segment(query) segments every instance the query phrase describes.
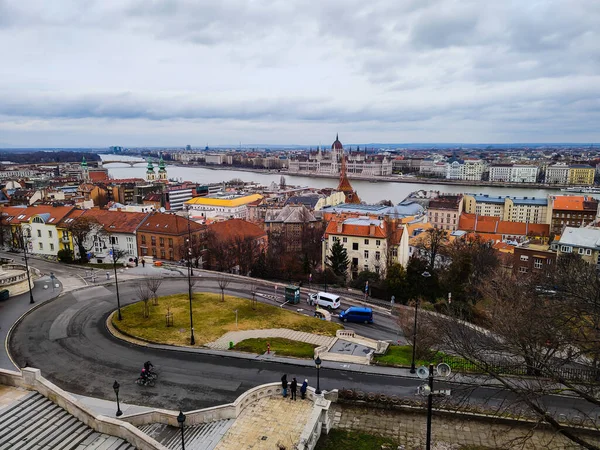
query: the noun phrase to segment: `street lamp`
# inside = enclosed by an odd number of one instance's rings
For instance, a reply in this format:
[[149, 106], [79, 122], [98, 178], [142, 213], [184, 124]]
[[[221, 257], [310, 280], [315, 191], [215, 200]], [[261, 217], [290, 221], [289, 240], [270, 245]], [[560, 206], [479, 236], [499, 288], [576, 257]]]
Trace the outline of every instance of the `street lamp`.
[[190, 208], [188, 204], [187, 209], [188, 215], [187, 219], [188, 235], [188, 291], [189, 302], [190, 320], [191, 335], [190, 340], [190, 345], [195, 345], [194, 331], [193, 320], [192, 297], [192, 283], [191, 279], [192, 273], [191, 257], [192, 251], [191, 227], [190, 220]]
[[[417, 297], [415, 304], [415, 311], [413, 329], [413, 341], [412, 356], [410, 372], [413, 375], [416, 371], [415, 364], [416, 350], [417, 328], [418, 316], [419, 300]], [[427, 270], [420, 275], [426, 279], [432, 276]]]
[[[428, 397], [427, 406], [427, 418], [426, 441], [426, 450], [430, 450], [431, 448], [432, 411], [433, 400], [433, 396], [446, 395], [450, 395], [448, 390], [445, 394], [443, 391], [435, 392], [433, 388], [434, 386], [434, 368], [433, 364], [429, 364], [429, 370], [424, 366], [420, 367], [417, 373], [420, 379], [428, 378], [428, 384], [420, 386], [417, 391], [420, 394]], [[446, 378], [450, 375], [451, 369], [449, 365], [445, 363], [441, 363], [436, 367], [436, 372], [439, 377]]]
[[319, 356], [316, 356], [318, 357], [314, 360], [315, 366], [317, 370], [317, 388], [315, 392], [316, 395], [320, 395], [321, 394], [320, 385], [320, 378], [319, 374], [320, 372], [321, 362], [322, 362]]
[[118, 308], [118, 320], [121, 321], [122, 317], [120, 305], [120, 299], [118, 283], [117, 272], [117, 255], [115, 252], [114, 243], [114, 239], [113, 241], [112, 236], [108, 236], [111, 242], [112, 250], [111, 248], [112, 254], [113, 266], [115, 281], [116, 292]]
[[22, 243], [24, 251], [24, 259], [26, 267], [28, 285], [30, 297], [30, 304], [34, 304], [35, 302], [33, 296], [32, 290], [30, 273], [28, 265], [27, 252], [27, 247], [28, 243], [26, 243], [25, 236], [25, 230], [29, 231], [29, 236], [27, 237], [31, 237], [31, 228], [29, 227], [24, 227], [21, 234], [22, 236]]
[[181, 429], [182, 449], [183, 450], [185, 450], [184, 431], [184, 423], [186, 419], [186, 417], [180, 409], [180, 412], [177, 418], [177, 422], [179, 423]]
[[120, 386], [116, 379], [113, 385], [113, 388], [116, 395], [117, 409], [116, 416], [118, 417], [122, 415], [123, 414], [121, 410], [120, 411], [119, 396], [119, 390]]

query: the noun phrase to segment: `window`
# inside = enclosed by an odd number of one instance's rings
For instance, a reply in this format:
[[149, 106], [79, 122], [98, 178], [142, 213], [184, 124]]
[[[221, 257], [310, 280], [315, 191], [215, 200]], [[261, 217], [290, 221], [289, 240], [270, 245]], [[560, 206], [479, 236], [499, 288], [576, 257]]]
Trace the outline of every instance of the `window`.
[[365, 245], [369, 245], [369, 239], [365, 239], [364, 242]]
[[359, 244], [357, 243], [353, 243], [352, 245], [352, 249], [358, 251], [359, 249]]
[[521, 261], [528, 261], [529, 257], [525, 255], [521, 255], [520, 258]]
[[161, 249], [161, 259], [166, 259], [166, 253], [164, 249]]
[[146, 256], [147, 254], [147, 248], [143, 248], [141, 249], [142, 253], [142, 256]]
[[364, 265], [363, 268], [364, 271], [368, 271], [369, 270], [369, 266], [368, 265]]
[[53, 251], [54, 251], [54, 245], [52, 242], [50, 245], [50, 250]]
[[43, 250], [43, 243], [41, 242], [39, 242], [38, 246], [39, 244], [39, 250]]
[[49, 239], [50, 238], [54, 237], [53, 236], [53, 234], [52, 230], [48, 230]]
[[163, 247], [164, 247], [164, 239], [165, 238], [161, 237], [159, 239], [160, 246]]
[[369, 258], [369, 252], [370, 251], [366, 250], [364, 252], [364, 258], [367, 259]]
[[592, 254], [592, 250], [590, 249], [586, 249], [586, 250], [585, 254], [589, 256], [590, 255]]
[[380, 252], [378, 251], [377, 250], [375, 254], [375, 258], [378, 262], [380, 259]]
[[37, 236], [41, 238], [42, 236], [41, 230], [38, 229], [37, 232]]
[[561, 247], [561, 251], [564, 252], [568, 252], [569, 254], [572, 250], [570, 246], [568, 246], [562, 245]]
[[155, 258], [157, 256], [157, 252], [156, 248], [152, 248], [152, 254]]
[[151, 242], [152, 246], [155, 246], [156, 244], [156, 238], [155, 236], [151, 236]]
[[112, 236], [110, 238], [110, 243], [114, 245], [118, 245], [118, 237]]
[[171, 238], [170, 237], [168, 241], [169, 247], [173, 247], [173, 239]]
[[542, 260], [537, 258], [535, 258], [534, 261], [534, 268], [537, 269], [542, 269]]
[[375, 271], [378, 275], [380, 271], [380, 270], [379, 266], [375, 266]]
[[376, 246], [380, 246], [381, 245], [381, 241], [380, 240], [376, 240]]
[[526, 267], [521, 266], [520, 268], [519, 266], [519, 272], [522, 273], [526, 273], [528, 272], [528, 268]]
[[393, 247], [392, 250], [392, 255], [393, 257], [397, 257], [398, 255], [398, 249], [397, 247]]
[[343, 237], [342, 240], [343, 243], [347, 243], [347, 238], [345, 237]]
[[578, 251], [579, 254], [584, 254], [585, 250], [584, 248], [579, 248]]
[[174, 251], [171, 247], [169, 250], [169, 258], [170, 260], [174, 260]]
[[141, 242], [144, 246], [146, 243], [146, 237], [147, 236], [143, 235], [141, 237]]

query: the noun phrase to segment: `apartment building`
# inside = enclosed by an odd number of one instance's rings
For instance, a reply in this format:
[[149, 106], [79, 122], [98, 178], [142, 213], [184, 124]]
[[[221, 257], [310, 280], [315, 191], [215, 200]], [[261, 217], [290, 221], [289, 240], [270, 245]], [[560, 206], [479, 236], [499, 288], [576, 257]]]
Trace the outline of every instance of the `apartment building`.
[[473, 214], [462, 213], [457, 226], [458, 230], [479, 235], [489, 240], [498, 241], [523, 242], [531, 238], [537, 238], [543, 243], [548, 242], [550, 235], [550, 226], [547, 224], [537, 224], [525, 222], [517, 222], [503, 221], [500, 217], [488, 216], [480, 216]]
[[187, 257], [187, 248], [186, 241], [188, 238], [188, 225], [189, 227], [189, 232], [192, 236], [192, 246], [202, 238], [205, 228], [206, 227], [184, 217], [179, 216], [175, 214], [167, 214], [154, 212], [148, 215], [143, 221], [136, 231], [138, 251], [138, 255], [142, 257], [147, 256], [151, 256], [158, 259], [175, 261], [179, 261]]
[[596, 228], [583, 228], [565, 227], [565, 228], [559, 239], [552, 243], [551, 248], [557, 252], [559, 257], [564, 254], [577, 254], [585, 261], [600, 270], [600, 229]]
[[521, 274], [528, 274], [548, 273], [555, 266], [557, 257], [556, 251], [550, 250], [550, 246], [546, 244], [524, 243], [524, 244], [513, 247], [512, 270], [514, 275]]
[[483, 175], [486, 170], [486, 165], [484, 161], [480, 159], [464, 159], [464, 175], [463, 180], [476, 181], [480, 181]]
[[520, 164], [498, 164], [490, 166], [490, 181], [497, 182], [529, 183], [536, 183], [539, 169], [537, 166]]
[[569, 166], [568, 177], [568, 184], [575, 185], [583, 185], [590, 186], [594, 184], [595, 169], [589, 165], [581, 164], [574, 164]]
[[549, 196], [549, 207], [550, 223], [551, 227], [550, 231], [554, 234], [561, 234], [564, 227], [579, 227], [584, 226], [593, 222], [599, 214], [599, 202], [595, 198], [587, 196], [580, 196], [558, 195], [556, 196]]
[[466, 213], [487, 216], [499, 217], [504, 221], [520, 222], [539, 223], [549, 223], [548, 204], [548, 198], [525, 197], [491, 196], [487, 194], [464, 194], [464, 210]]
[[456, 230], [458, 224], [458, 220], [463, 210], [463, 195], [441, 195], [429, 202], [427, 213], [428, 220], [434, 227], [452, 231]]
[[362, 271], [370, 271], [381, 274], [387, 265], [388, 253], [393, 263], [398, 263], [406, 267], [409, 257], [408, 232], [405, 225], [399, 222], [389, 223], [378, 219], [362, 218], [349, 218], [344, 220], [337, 221], [331, 220], [326, 229], [323, 247], [322, 261], [325, 265], [325, 259], [335, 241], [340, 242], [346, 250], [350, 263], [349, 271], [353, 280]]
[[558, 164], [550, 165], [546, 167], [545, 176], [545, 183], [550, 184], [567, 184], [569, 177], [569, 166], [563, 162]]

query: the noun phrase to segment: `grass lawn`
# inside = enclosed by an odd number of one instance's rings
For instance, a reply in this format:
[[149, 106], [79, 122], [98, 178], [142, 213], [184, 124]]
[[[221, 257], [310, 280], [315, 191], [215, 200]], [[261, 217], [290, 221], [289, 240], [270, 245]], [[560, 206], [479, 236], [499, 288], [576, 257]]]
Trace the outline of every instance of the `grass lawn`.
[[[334, 336], [337, 330], [344, 327], [335, 323], [323, 321], [312, 317], [306, 316], [277, 307], [258, 302], [253, 310], [250, 300], [225, 295], [225, 301], [221, 301], [221, 294], [195, 293], [193, 299], [194, 332], [196, 344], [201, 345], [215, 340], [228, 331], [273, 328], [283, 328], [330, 336]], [[121, 308], [123, 320], [119, 322], [114, 314], [111, 322], [120, 331], [152, 342], [179, 345], [189, 345], [190, 330], [189, 303], [187, 293], [158, 298], [158, 306], [154, 306], [149, 301], [150, 317], [143, 318], [143, 302], [138, 302]], [[173, 315], [173, 326], [167, 328], [166, 321], [167, 306]], [[235, 323], [236, 309], [238, 313], [238, 327]]]
[[[391, 345], [385, 355], [375, 355], [374, 360], [376, 364], [390, 366], [410, 366], [412, 358], [412, 346], [408, 345], [401, 346], [395, 345]], [[414, 364], [418, 367], [423, 365], [427, 366], [431, 363], [436, 364], [443, 361], [443, 357], [448, 361], [450, 366], [453, 367], [452, 360], [456, 360], [457, 365], [464, 361], [458, 357], [452, 357], [441, 352], [439, 352], [430, 360], [417, 360]]]
[[354, 432], [332, 429], [329, 434], [321, 436], [314, 450], [369, 450], [380, 449], [383, 444], [392, 444], [394, 449], [399, 444], [392, 439], [384, 437], [371, 435], [359, 432]]
[[265, 353], [267, 348], [267, 343], [270, 343], [271, 352], [275, 352], [278, 356], [288, 356], [302, 358], [308, 358], [312, 359], [314, 356], [315, 345], [308, 343], [281, 338], [255, 338], [242, 341], [233, 346], [235, 350], [259, 354]]

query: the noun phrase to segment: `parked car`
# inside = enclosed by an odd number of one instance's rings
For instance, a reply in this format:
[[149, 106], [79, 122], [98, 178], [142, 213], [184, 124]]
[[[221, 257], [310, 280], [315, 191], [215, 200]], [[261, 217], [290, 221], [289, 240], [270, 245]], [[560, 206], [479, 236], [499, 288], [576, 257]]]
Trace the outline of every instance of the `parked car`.
[[5, 300], [7, 300], [9, 297], [9, 290], [5, 289], [4, 290], [0, 290], [0, 301]]
[[352, 306], [344, 311], [340, 312], [339, 317], [341, 321], [346, 322], [350, 322], [363, 323], [367, 324], [369, 323], [373, 323], [373, 313], [371, 308], [365, 307]]
[[310, 305], [316, 305], [321, 306], [330, 310], [336, 309], [340, 307], [340, 298], [338, 295], [324, 292], [317, 292], [319, 293], [309, 295], [308, 301]]

